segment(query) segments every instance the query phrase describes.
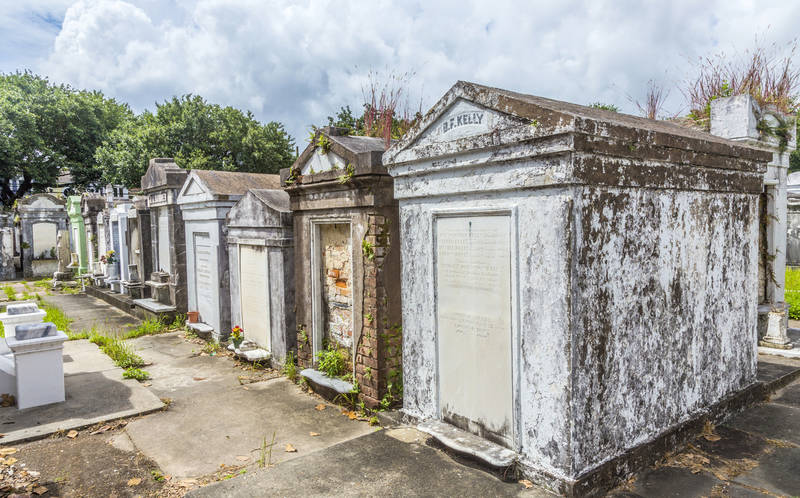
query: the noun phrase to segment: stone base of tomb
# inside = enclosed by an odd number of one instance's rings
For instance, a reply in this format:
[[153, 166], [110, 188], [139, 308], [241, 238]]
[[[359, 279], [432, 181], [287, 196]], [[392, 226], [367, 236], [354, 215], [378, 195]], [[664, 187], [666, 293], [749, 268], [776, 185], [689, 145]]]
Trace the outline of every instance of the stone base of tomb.
[[271, 360], [271, 356], [269, 352], [261, 348], [256, 344], [249, 341], [244, 341], [239, 348], [235, 348], [233, 344], [230, 344], [227, 349], [233, 352], [240, 359], [250, 362], [266, 362]]
[[197, 322], [193, 323], [186, 321], [186, 327], [196, 334], [199, 337], [203, 339], [208, 341], [213, 339], [213, 335], [214, 329], [210, 326], [206, 324], [201, 322]]
[[121, 310], [138, 318], [143, 318], [144, 315], [136, 313], [136, 308], [130, 296], [115, 292], [109, 288], [105, 288], [96, 286], [87, 286], [85, 289], [86, 294], [93, 296], [104, 301]]
[[[574, 479], [543, 469], [523, 455], [466, 432], [442, 421], [420, 420], [403, 412], [403, 422], [416, 425], [418, 429], [431, 435], [437, 442], [450, 451], [464, 456], [494, 471], [516, 472], [520, 479], [524, 478], [564, 496], [599, 495], [623, 483], [637, 472], [651, 465], [668, 453], [685, 446], [702, 433], [707, 423], [716, 424], [751, 405], [760, 402], [771, 392], [787, 384], [797, 376], [787, 376], [770, 383], [756, 382], [748, 387], [697, 413], [689, 420], [673, 427], [656, 437], [633, 448]], [[301, 374], [308, 379], [305, 369]]]
[[53, 277], [54, 281], [60, 281], [71, 280], [73, 276], [73, 272], [69, 271], [64, 271], [62, 272], [58, 271], [53, 274]]
[[790, 358], [795, 358], [800, 359], [800, 328], [787, 328], [787, 336], [790, 342], [789, 344], [780, 344], [774, 345], [771, 343], [763, 340], [759, 341], [759, 346], [758, 350], [759, 354], [765, 354]]
[[165, 323], [170, 323], [174, 320], [178, 313], [176, 307], [164, 304], [151, 298], [149, 298], [132, 300], [136, 307], [136, 314], [138, 317], [140, 312], [143, 319], [159, 319]]
[[311, 368], [308, 368], [301, 371], [300, 374], [308, 383], [314, 392], [330, 400], [353, 392], [354, 386], [350, 383], [343, 380], [329, 377], [322, 372]]
[[139, 282], [134, 282], [124, 281], [122, 285], [126, 292], [133, 300], [145, 298], [145, 287], [143, 283]]

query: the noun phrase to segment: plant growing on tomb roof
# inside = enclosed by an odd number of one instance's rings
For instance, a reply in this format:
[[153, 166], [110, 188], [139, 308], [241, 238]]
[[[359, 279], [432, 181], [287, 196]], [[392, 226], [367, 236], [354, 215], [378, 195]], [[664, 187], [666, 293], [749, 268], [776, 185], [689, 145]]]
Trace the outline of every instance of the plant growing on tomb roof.
[[762, 138], [766, 136], [771, 136], [777, 138], [779, 142], [778, 146], [781, 153], [785, 151], [792, 137], [791, 128], [792, 124], [789, 123], [788, 120], [779, 114], [774, 114], [772, 115], [778, 123], [774, 126], [770, 126], [769, 122], [764, 118], [759, 120], [756, 127]]
[[344, 173], [338, 177], [338, 183], [343, 184], [349, 183], [352, 179], [354, 174], [354, 167], [351, 163], [347, 163], [344, 169]]
[[301, 181], [302, 177], [301, 173], [300, 168], [296, 167], [290, 167], [289, 174], [285, 182], [286, 185], [292, 185]]
[[324, 134], [320, 133], [316, 141], [316, 145], [319, 149], [320, 155], [326, 155], [329, 151], [331, 147], [331, 142], [329, 138]]

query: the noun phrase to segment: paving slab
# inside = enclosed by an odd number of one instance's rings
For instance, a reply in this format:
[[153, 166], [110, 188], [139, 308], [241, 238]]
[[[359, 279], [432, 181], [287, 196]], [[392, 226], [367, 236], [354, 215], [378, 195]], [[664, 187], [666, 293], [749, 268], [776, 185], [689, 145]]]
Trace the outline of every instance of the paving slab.
[[[168, 411], [131, 422], [125, 430], [136, 448], [158, 463], [166, 474], [181, 477], [203, 476], [219, 470], [221, 464], [236, 466], [252, 464], [257, 460], [264, 437], [270, 444], [274, 433], [273, 462], [287, 461], [370, 432], [374, 429], [364, 422], [352, 420], [342, 414], [340, 408], [324, 402], [317, 396], [303, 392], [299, 387], [276, 373], [273, 379], [241, 385], [238, 377], [246, 374], [230, 357], [200, 355], [201, 346], [187, 341], [176, 332], [162, 335], [138, 338], [129, 341], [145, 361], [152, 363], [146, 367], [152, 378], [149, 389], [160, 397], [172, 399]], [[298, 452], [287, 453], [284, 448], [290, 443]], [[326, 407], [321, 410], [315, 408], [320, 404]]]
[[703, 472], [693, 473], [688, 468], [670, 467], [666, 466], [644, 471], [639, 475], [633, 485], [631, 490], [614, 492], [609, 495], [616, 497], [649, 497], [656, 498], [665, 497], [710, 496], [712, 488], [719, 484], [718, 480], [712, 476]]
[[73, 320], [71, 327], [74, 332], [89, 330], [94, 327], [109, 333], [121, 334], [130, 329], [138, 326], [142, 321], [97, 298], [81, 293], [79, 294], [56, 294], [48, 296], [42, 296], [43, 301], [59, 308]]
[[187, 497], [292, 496], [547, 496], [555, 496], [539, 488], [526, 489], [521, 484], [505, 482], [485, 471], [464, 465], [426, 444], [427, 436], [410, 428], [377, 431], [269, 468], [249, 470], [245, 475], [190, 491]]
[[750, 408], [728, 421], [723, 425], [771, 439], [784, 440], [796, 444], [800, 444], [800, 409], [772, 403], [764, 403]]
[[780, 390], [772, 397], [771, 402], [779, 404], [791, 406], [796, 408], [800, 408], [800, 383], [790, 385]]
[[723, 426], [718, 426], [714, 432], [721, 439], [714, 441], [701, 437], [695, 440], [694, 445], [702, 451], [710, 455], [721, 458], [738, 460], [745, 459], [757, 459], [768, 450], [772, 448], [765, 438], [743, 431], [729, 427]]
[[778, 448], [758, 460], [758, 466], [736, 477], [735, 482], [784, 496], [797, 496], [800, 492], [800, 448], [792, 447]]
[[100, 422], [149, 413], [161, 409], [163, 405], [159, 398], [136, 381], [122, 378], [122, 369], [117, 367], [93, 344], [84, 340], [65, 342], [65, 379], [66, 401], [22, 410], [12, 407], [0, 408], [0, 429], [5, 435], [1, 442], [6, 444], [40, 438], [57, 432], [86, 427]]

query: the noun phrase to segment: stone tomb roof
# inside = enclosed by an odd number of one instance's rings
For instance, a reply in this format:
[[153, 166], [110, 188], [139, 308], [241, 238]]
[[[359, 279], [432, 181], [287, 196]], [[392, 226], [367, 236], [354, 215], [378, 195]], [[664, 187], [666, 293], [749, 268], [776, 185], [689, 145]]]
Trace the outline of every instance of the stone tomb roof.
[[[396, 186], [399, 177], [451, 169], [470, 169], [473, 175], [478, 164], [494, 163], [498, 171], [480, 189], [537, 187], [571, 184], [609, 184], [638, 186], [760, 191], [760, 178], [771, 153], [669, 122], [648, 119], [460, 81], [456, 83], [404, 137], [384, 154], [383, 161], [395, 177]], [[502, 178], [504, 166], [535, 157], [538, 164], [531, 163], [528, 175]], [[413, 194], [400, 188], [395, 191], [401, 197]]]
[[177, 202], [181, 204], [217, 200], [229, 200], [236, 201], [244, 195], [249, 189], [274, 189], [280, 187], [279, 175], [207, 170], [192, 170], [180, 191]]
[[148, 168], [141, 180], [141, 187], [144, 192], [165, 188], [179, 188], [185, 181], [188, 171], [178, 166], [172, 158], [154, 158], [150, 159]]
[[18, 210], [22, 213], [30, 211], [35, 211], [39, 210], [44, 211], [66, 211], [66, 204], [64, 200], [55, 196], [55, 195], [44, 193], [39, 193], [22, 198], [18, 202]]
[[[386, 169], [382, 166], [382, 158], [385, 148], [385, 144], [382, 138], [346, 135], [348, 129], [332, 127], [324, 127], [317, 131], [314, 139], [300, 155], [290, 168], [281, 169], [281, 180], [284, 185], [293, 170], [303, 177], [301, 183], [306, 184], [336, 180], [344, 174], [348, 166], [352, 166], [353, 177], [365, 175], [387, 175]], [[325, 137], [329, 144], [328, 150], [322, 151], [319, 145], [319, 137]]]
[[231, 209], [227, 216], [228, 227], [257, 228], [283, 227], [292, 225], [289, 194], [279, 189], [254, 189], [248, 191]]
[[[384, 154], [384, 164], [399, 164], [433, 157], [457, 154], [467, 150], [497, 148], [516, 142], [529, 141], [553, 135], [569, 134], [574, 137], [571, 149], [614, 155], [621, 155], [720, 168], [758, 171], [766, 156], [764, 151], [670, 122], [643, 118], [615, 112], [459, 81], [431, 109], [404, 137]], [[679, 154], [678, 151], [691, 151], [693, 154]]]
[[86, 193], [81, 197], [81, 213], [84, 217], [89, 216], [93, 216], [104, 209], [106, 205], [106, 201], [102, 194]]

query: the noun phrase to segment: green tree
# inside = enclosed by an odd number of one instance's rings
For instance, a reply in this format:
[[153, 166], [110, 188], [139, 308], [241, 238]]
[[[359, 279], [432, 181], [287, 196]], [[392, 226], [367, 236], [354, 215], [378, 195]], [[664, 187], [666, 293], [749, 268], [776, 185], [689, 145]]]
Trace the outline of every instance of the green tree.
[[[94, 157], [95, 150], [112, 130], [132, 114], [128, 107], [104, 96], [99, 92], [79, 91], [65, 85], [53, 85], [45, 78], [27, 72], [0, 75], [0, 202], [7, 207], [30, 191], [44, 190], [54, 185], [61, 170], [70, 170], [79, 190], [99, 180], [100, 176]], [[22, 179], [17, 193], [11, 191], [10, 181]]]
[[245, 113], [237, 109], [208, 103], [201, 96], [185, 95], [179, 98], [175, 97], [157, 105], [155, 112], [145, 111], [116, 129], [96, 152], [95, 156], [107, 181], [137, 188], [151, 157], [174, 157], [179, 165], [188, 169], [214, 169], [232, 171], [264, 173], [276, 173], [282, 168], [290, 166], [294, 159], [294, 141], [286, 132], [282, 124], [275, 122], [263, 124], [257, 121], [249, 111]]

